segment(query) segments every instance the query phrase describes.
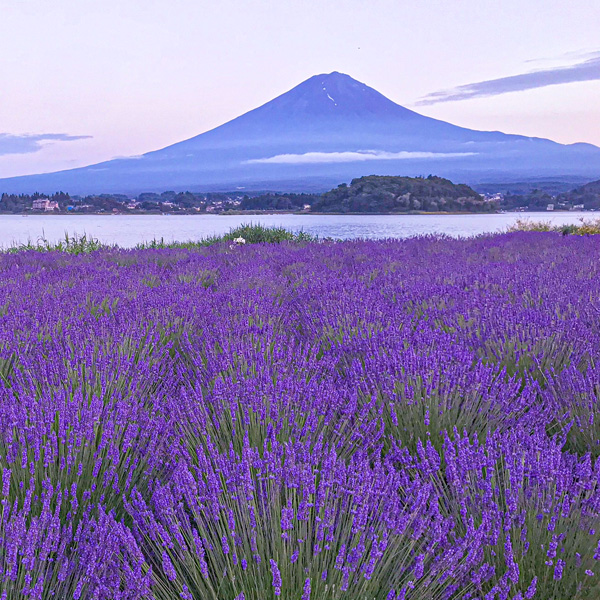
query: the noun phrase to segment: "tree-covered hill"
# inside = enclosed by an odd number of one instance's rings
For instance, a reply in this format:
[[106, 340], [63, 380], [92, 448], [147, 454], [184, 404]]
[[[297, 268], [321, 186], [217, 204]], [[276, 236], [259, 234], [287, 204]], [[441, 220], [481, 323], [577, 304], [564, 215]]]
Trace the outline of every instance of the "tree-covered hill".
[[480, 195], [467, 185], [453, 183], [447, 179], [431, 175], [426, 178], [418, 178], [394, 176], [377, 176], [371, 175], [352, 180], [351, 185], [343, 184], [319, 197], [312, 206], [312, 212], [359, 213], [400, 213], [414, 211], [434, 212], [441, 211], [493, 212], [497, 208], [495, 203], [485, 201]]
[[567, 203], [574, 206], [577, 205], [582, 205], [587, 210], [600, 208], [600, 180], [596, 180], [563, 194], [561, 194], [556, 198], [560, 202]]
[[553, 206], [554, 210], [600, 210], [600, 180], [590, 182], [568, 191], [560, 191], [554, 190], [549, 186], [543, 186], [517, 194], [509, 192], [504, 195], [500, 205], [502, 209], [509, 210], [518, 209], [532, 211], [546, 211], [549, 204]]

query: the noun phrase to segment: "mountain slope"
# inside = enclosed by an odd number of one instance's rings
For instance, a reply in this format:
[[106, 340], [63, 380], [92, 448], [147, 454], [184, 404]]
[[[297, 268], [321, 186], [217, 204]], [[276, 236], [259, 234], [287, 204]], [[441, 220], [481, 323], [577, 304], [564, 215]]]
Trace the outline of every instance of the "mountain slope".
[[418, 175], [433, 173], [472, 183], [483, 180], [532, 176], [583, 176], [595, 179], [600, 173], [600, 148], [587, 144], [562, 145], [548, 140], [500, 133], [470, 130], [418, 114], [393, 102], [375, 90], [343, 74], [335, 72], [312, 77], [281, 96], [213, 130], [134, 159], [120, 159], [68, 171], [0, 180], [0, 191], [21, 192], [67, 190], [71, 193], [159, 191], [170, 189], [212, 190], [232, 188], [302, 190], [326, 189], [342, 181], [369, 174]]

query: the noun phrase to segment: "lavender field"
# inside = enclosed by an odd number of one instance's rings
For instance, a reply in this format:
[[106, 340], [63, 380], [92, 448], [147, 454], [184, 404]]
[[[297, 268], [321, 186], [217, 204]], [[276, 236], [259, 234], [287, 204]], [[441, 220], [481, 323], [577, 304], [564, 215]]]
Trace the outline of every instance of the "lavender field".
[[396, 241], [310, 242], [232, 246], [226, 243], [198, 249], [101, 250], [78, 256], [28, 251], [0, 255], [0, 599], [312, 600], [597, 599], [600, 593], [600, 238], [522, 232], [463, 240], [430, 237]]

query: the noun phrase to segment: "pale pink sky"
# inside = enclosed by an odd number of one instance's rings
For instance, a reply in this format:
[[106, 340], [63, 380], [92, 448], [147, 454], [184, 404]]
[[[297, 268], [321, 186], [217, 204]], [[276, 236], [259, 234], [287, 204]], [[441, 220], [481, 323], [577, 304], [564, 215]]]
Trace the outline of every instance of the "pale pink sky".
[[[121, 156], [137, 155], [197, 135], [261, 104], [315, 74], [339, 70], [371, 86], [398, 103], [431, 116], [467, 127], [550, 138], [565, 143], [584, 141], [600, 145], [600, 3], [596, 0], [471, 0], [402, 2], [391, 0], [85, 0], [0, 0], [0, 177], [70, 168]], [[580, 64], [587, 63], [587, 80], [455, 101], [417, 104], [430, 94], [465, 86], [476, 91], [470, 84], [505, 78], [539, 70], [548, 71], [550, 78]], [[8, 153], [15, 136], [23, 135], [66, 134], [91, 138], [64, 141], [32, 137], [18, 153]]]

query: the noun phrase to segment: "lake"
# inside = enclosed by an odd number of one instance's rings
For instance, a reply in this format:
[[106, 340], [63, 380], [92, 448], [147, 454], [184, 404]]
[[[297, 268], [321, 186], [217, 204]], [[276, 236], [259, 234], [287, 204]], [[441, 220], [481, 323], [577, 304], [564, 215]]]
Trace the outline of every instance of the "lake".
[[211, 235], [224, 233], [241, 224], [251, 222], [271, 226], [281, 226], [296, 231], [302, 230], [313, 235], [343, 239], [364, 238], [373, 239], [402, 238], [420, 235], [441, 234], [457, 237], [463, 237], [503, 231], [518, 219], [526, 218], [532, 221], [549, 221], [554, 224], [577, 224], [581, 218], [595, 218], [599, 214], [586, 212], [565, 212], [561, 213], [523, 213], [448, 215], [295, 215], [291, 214], [222, 216], [216, 215], [34, 215], [0, 215], [0, 246], [4, 247], [19, 243], [34, 242], [43, 238], [53, 242], [64, 238], [65, 233], [91, 236], [105, 243], [129, 247], [141, 242], [163, 238], [166, 242], [196, 240]]

